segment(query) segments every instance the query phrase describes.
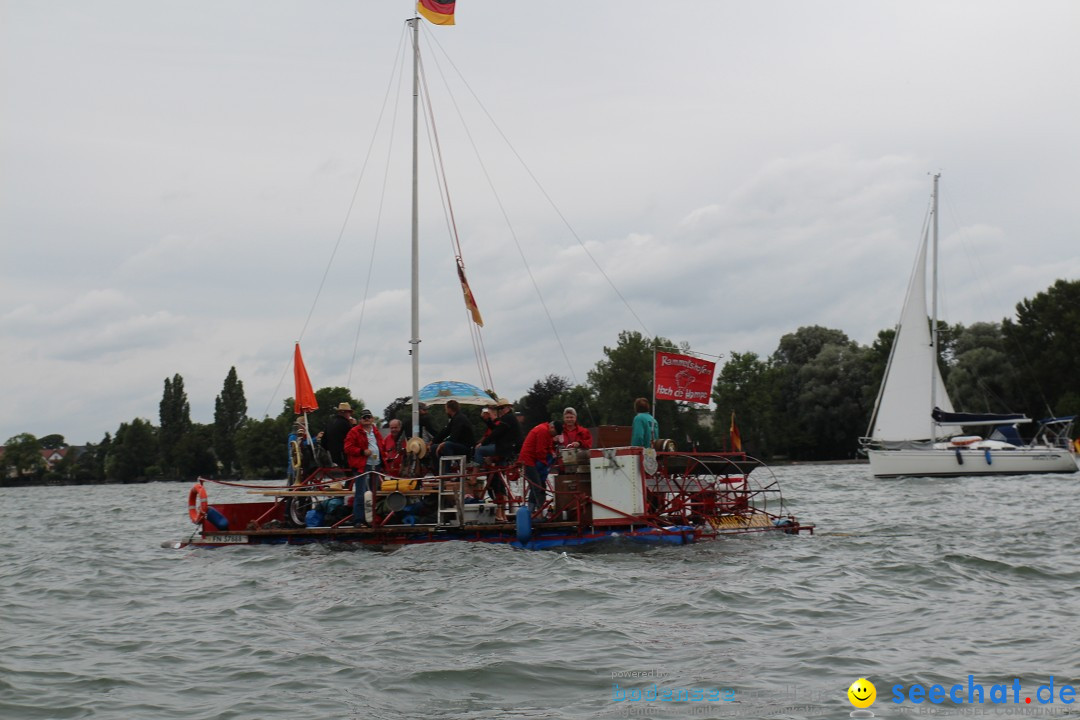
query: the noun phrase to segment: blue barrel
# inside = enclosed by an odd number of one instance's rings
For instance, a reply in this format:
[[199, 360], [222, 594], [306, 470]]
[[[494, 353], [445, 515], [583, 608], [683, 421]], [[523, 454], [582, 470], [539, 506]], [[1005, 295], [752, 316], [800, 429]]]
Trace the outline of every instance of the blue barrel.
[[522, 545], [526, 545], [531, 538], [532, 527], [531, 524], [531, 514], [528, 506], [521, 506], [516, 513], [516, 523], [517, 539]]
[[219, 530], [229, 530], [229, 524], [227, 518], [220, 512], [213, 507], [209, 507], [207, 513], [206, 519]]
[[307, 512], [305, 516], [305, 526], [309, 528], [322, 526], [324, 521], [324, 514], [315, 508], [313, 508]]

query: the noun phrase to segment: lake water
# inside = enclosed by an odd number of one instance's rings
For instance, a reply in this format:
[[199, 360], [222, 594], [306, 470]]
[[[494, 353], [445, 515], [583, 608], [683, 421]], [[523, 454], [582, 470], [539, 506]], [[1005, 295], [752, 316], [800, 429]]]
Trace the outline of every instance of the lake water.
[[[790, 510], [817, 526], [816, 536], [752, 536], [645, 552], [532, 552], [463, 542], [409, 547], [390, 552], [314, 546], [168, 550], [160, 543], [189, 537], [186, 484], [3, 489], [0, 495], [9, 511], [0, 524], [0, 718], [229, 719], [360, 718], [849, 717], [848, 686], [862, 675], [877, 685], [876, 717], [918, 713], [1079, 714], [1068, 703], [1038, 704], [1034, 694], [1040, 684], [1080, 686], [1080, 526], [1080, 476], [874, 481], [865, 464], [776, 468]], [[963, 684], [965, 700], [970, 676], [989, 693], [992, 685], [1021, 682], [1020, 705], [893, 704], [892, 686]], [[672, 704], [650, 696], [681, 689], [691, 701]]]

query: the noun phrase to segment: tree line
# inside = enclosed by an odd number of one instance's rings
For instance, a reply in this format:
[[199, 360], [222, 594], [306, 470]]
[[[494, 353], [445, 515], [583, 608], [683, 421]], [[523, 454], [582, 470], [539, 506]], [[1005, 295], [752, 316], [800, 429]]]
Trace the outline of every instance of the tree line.
[[[842, 331], [815, 326], [805, 327], [782, 337], [775, 353], [764, 359], [753, 353], [732, 353], [715, 382], [713, 398], [719, 408], [736, 409], [745, 443], [761, 457], [818, 460], [856, 457], [859, 438], [866, 433], [896, 332], [884, 329], [868, 347], [850, 340]], [[938, 355], [943, 379], [956, 410], [977, 413], [1023, 413], [1034, 419], [1080, 413], [1080, 281], [1057, 280], [1049, 289], [1016, 305], [1016, 318], [995, 322], [978, 322], [968, 326], [938, 322]], [[719, 413], [713, 428], [718, 432], [728, 426]]]
[[[740, 429], [744, 450], [764, 459], [821, 460], [855, 458], [859, 437], [865, 434], [896, 331], [883, 329], [869, 346], [862, 346], [837, 329], [808, 325], [782, 337], [774, 353], [764, 359], [753, 352], [732, 352], [720, 368], [711, 394], [716, 408], [661, 400], [653, 410], [663, 437], [672, 439], [680, 449], [728, 449], [732, 412]], [[1015, 319], [964, 325], [939, 322], [939, 352], [942, 374], [955, 407], [968, 412], [1023, 412], [1033, 418], [1080, 413], [1080, 281], [1057, 280], [1049, 289], [1017, 304]], [[147, 478], [186, 479], [198, 476], [282, 478], [287, 460], [285, 441], [295, 420], [289, 397], [277, 417], [248, 418], [243, 384], [231, 367], [215, 400], [212, 424], [193, 423], [182, 376], [166, 377], [156, 426], [141, 417], [120, 425], [116, 432], [69, 455], [49, 472], [54, 477], [83, 482], [107, 480], [129, 482]], [[623, 331], [580, 385], [554, 374], [538, 379], [515, 404], [527, 427], [561, 416], [564, 407], [575, 407], [585, 426], [630, 425], [634, 398], [652, 396], [654, 351], [658, 348], [690, 348], [660, 336], [649, 338], [636, 331]], [[25, 432], [7, 440], [2, 463], [19, 476], [43, 477], [47, 472], [40, 450], [67, 447], [59, 434], [37, 438]], [[315, 391], [320, 410], [308, 419], [316, 433], [342, 401], [359, 410], [365, 404], [344, 387], [326, 387]], [[410, 397], [397, 398], [382, 411], [385, 421], [395, 417], [409, 423]], [[466, 408], [466, 414], [480, 432], [479, 408]], [[431, 409], [436, 423], [445, 421], [439, 408]]]

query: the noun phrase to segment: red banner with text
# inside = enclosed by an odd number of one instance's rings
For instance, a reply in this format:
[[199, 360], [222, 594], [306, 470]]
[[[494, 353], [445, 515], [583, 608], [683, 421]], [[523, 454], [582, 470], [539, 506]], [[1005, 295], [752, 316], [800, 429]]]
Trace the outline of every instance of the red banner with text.
[[667, 352], [657, 352], [655, 359], [655, 396], [657, 400], [672, 400], [708, 404], [710, 400], [715, 363], [690, 356]]

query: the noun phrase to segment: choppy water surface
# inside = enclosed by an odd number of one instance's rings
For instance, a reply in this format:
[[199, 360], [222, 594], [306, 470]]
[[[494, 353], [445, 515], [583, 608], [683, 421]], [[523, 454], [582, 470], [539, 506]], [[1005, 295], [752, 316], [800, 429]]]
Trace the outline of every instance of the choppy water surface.
[[[1080, 686], [1080, 530], [1076, 523], [1080, 476], [873, 481], [865, 465], [778, 468], [789, 508], [818, 527], [817, 536], [758, 536], [645, 552], [532, 552], [465, 543], [418, 546], [387, 552], [315, 546], [166, 550], [159, 543], [187, 537], [186, 484], [10, 489], [0, 491], [7, 512], [0, 535], [0, 718], [351, 718], [848, 717], [847, 687], [860, 675], [878, 685], [877, 717], [899, 715], [888, 701], [892, 684], [966, 683], [968, 674], [986, 686], [1019, 678], [1026, 691], [1049, 680]], [[725, 700], [678, 703], [617, 701], [619, 691], [654, 686], [718, 692]]]

